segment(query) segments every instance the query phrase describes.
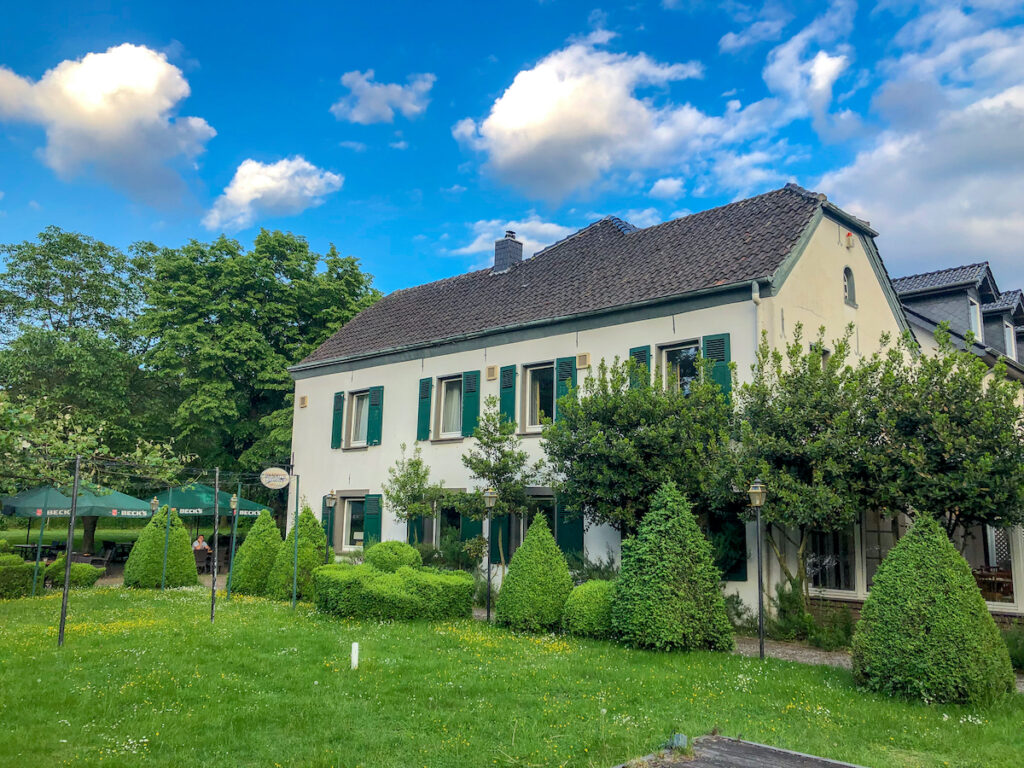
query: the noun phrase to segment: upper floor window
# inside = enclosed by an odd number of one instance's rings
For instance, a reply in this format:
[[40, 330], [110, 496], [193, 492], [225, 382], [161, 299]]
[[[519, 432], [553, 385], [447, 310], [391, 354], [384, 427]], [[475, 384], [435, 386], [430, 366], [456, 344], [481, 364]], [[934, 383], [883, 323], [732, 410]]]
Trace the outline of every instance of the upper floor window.
[[367, 443], [369, 407], [369, 393], [364, 391], [352, 394], [351, 399], [350, 435], [349, 444], [354, 447], [365, 446]]
[[848, 305], [856, 307], [856, 293], [854, 277], [851, 268], [845, 267], [843, 274], [843, 286], [844, 302]]
[[555, 382], [554, 367], [551, 363], [526, 368], [527, 380], [527, 420], [526, 427], [531, 428], [541, 427], [545, 419], [553, 419], [555, 407]]
[[1012, 359], [1016, 359], [1017, 355], [1016, 342], [1016, 336], [1014, 327], [1009, 321], [1004, 321], [1005, 355]]
[[969, 319], [970, 329], [978, 343], [983, 341], [983, 336], [981, 319], [980, 304], [972, 298], [969, 298]]
[[462, 436], [463, 390], [463, 378], [458, 377], [441, 380], [440, 433], [442, 438]]
[[666, 386], [670, 389], [689, 394], [692, 381], [697, 377], [696, 360], [698, 352], [698, 345], [696, 341], [662, 348], [662, 365], [665, 372]]

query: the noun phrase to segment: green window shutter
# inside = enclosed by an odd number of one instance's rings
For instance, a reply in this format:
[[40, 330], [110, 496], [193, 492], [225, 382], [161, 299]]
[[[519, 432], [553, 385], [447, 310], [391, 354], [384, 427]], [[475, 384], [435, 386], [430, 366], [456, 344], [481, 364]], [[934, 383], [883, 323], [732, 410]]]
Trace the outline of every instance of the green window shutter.
[[417, 441], [425, 441], [430, 439], [431, 399], [433, 380], [430, 378], [424, 378], [419, 380], [419, 392], [417, 426]]
[[718, 383], [724, 394], [728, 397], [731, 393], [732, 377], [729, 365], [731, 358], [730, 333], [704, 336], [703, 341], [702, 353], [705, 359], [714, 361], [714, 366], [712, 370], [712, 379]]
[[[650, 360], [651, 356], [650, 345], [631, 348], [629, 354], [630, 359], [634, 361], [637, 366], [643, 366], [646, 370], [649, 383], [651, 367]], [[643, 382], [643, 373], [638, 370], [631, 378], [630, 384], [630, 388], [638, 388]]]
[[556, 528], [555, 535], [557, 544], [565, 555], [576, 555], [582, 557], [584, 548], [584, 528], [582, 516], [573, 516], [562, 507], [561, 502], [556, 502]]
[[478, 424], [480, 409], [480, 370], [462, 373], [462, 435], [467, 438], [472, 436]]
[[576, 389], [576, 361], [575, 357], [557, 358], [555, 365], [556, 391], [556, 421], [560, 416], [557, 401], [569, 392], [570, 388]]
[[381, 541], [382, 496], [379, 494], [366, 494], [364, 498], [364, 547], [368, 546], [373, 543]]
[[327, 496], [322, 496], [322, 513], [321, 520], [328, 544], [333, 547], [334, 543], [334, 510], [327, 506]]
[[382, 437], [382, 415], [384, 390], [383, 386], [378, 386], [369, 388], [368, 398], [367, 446], [380, 445]]
[[507, 565], [511, 559], [510, 549], [511, 531], [511, 515], [503, 515], [498, 517], [493, 517], [491, 522], [492, 528], [490, 539], [490, 545], [491, 553], [490, 558], [492, 564], [500, 564], [501, 560], [501, 552], [504, 552], [504, 561]]
[[334, 394], [333, 409], [333, 413], [331, 437], [331, 449], [337, 449], [342, 447], [342, 441], [344, 418], [343, 420], [345, 392], [339, 392]]
[[424, 522], [425, 518], [421, 516], [416, 516], [411, 518], [407, 522], [407, 540], [410, 545], [415, 545], [423, 541]]
[[499, 399], [500, 413], [508, 419], [511, 423], [516, 423], [516, 389], [517, 367], [516, 365], [501, 367], [499, 378]]
[[466, 541], [481, 536], [483, 527], [482, 520], [477, 520], [461, 514], [460, 519], [460, 541]]

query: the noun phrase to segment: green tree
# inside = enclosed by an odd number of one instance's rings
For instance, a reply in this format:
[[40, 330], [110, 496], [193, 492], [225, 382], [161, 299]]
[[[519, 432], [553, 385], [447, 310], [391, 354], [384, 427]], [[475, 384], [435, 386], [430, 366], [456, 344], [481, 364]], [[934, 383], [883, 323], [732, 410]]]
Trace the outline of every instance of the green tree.
[[165, 505], [153, 517], [140, 534], [132, 549], [124, 569], [124, 585], [129, 587], [152, 588], [160, 587], [163, 577], [163, 557], [168, 513], [171, 517], [167, 556], [166, 587], [190, 586], [197, 583], [197, 571], [188, 533], [176, 511], [171, 513]]
[[305, 239], [291, 234], [261, 230], [250, 251], [225, 236], [209, 244], [193, 241], [180, 249], [162, 249], [154, 254], [154, 277], [146, 283], [149, 308], [142, 319], [142, 328], [155, 342], [145, 355], [148, 365], [173, 381], [178, 392], [177, 405], [170, 418], [176, 436], [207, 465], [256, 467], [289, 454], [293, 386], [286, 367], [301, 360], [346, 322], [380, 296], [354, 258], [340, 256], [334, 246], [323, 256], [311, 251]]
[[[304, 505], [300, 514], [298, 524], [299, 541], [298, 548], [297, 591], [298, 599], [311, 600], [313, 596], [313, 584], [312, 573], [314, 569], [324, 564], [324, 554], [327, 546], [326, 535], [322, 526], [309, 507]], [[278, 550], [276, 558], [267, 580], [267, 596], [279, 600], [290, 600], [292, 595], [294, 566], [295, 562], [295, 544], [296, 526], [293, 525], [284, 541]]]
[[730, 491], [732, 456], [729, 450], [730, 403], [709, 373], [713, 362], [697, 359], [698, 374], [687, 390], [667, 385], [659, 370], [652, 378], [645, 368], [629, 360], [608, 365], [602, 360], [595, 375], [588, 377], [578, 391], [562, 397], [558, 403], [559, 418], [545, 428], [543, 444], [564, 508], [581, 512], [589, 524], [608, 523], [624, 533], [634, 532], [648, 509], [651, 497], [664, 482], [677, 482], [703, 515], [735, 516], [738, 496]]
[[407, 456], [407, 446], [403, 442], [400, 447], [401, 453], [395, 464], [388, 468], [388, 478], [382, 486], [383, 495], [389, 511], [399, 520], [411, 521], [424, 517], [436, 517], [439, 502], [447, 501], [452, 494], [443, 489], [443, 483], [435, 484], [430, 483], [430, 469], [422, 457], [422, 448], [415, 444], [411, 456]]
[[267, 510], [262, 510], [247, 534], [235, 557], [234, 571], [232, 575], [232, 589], [242, 594], [259, 595], [266, 594], [269, 574], [275, 563], [282, 544], [282, 538], [277, 525]]
[[[462, 512], [481, 517], [486, 513], [482, 492], [490, 488], [497, 492], [497, 499], [491, 511], [492, 519], [514, 514], [525, 514], [534, 504], [526, 492], [527, 487], [536, 484], [543, 469], [543, 461], [531, 462], [528, 453], [523, 449], [515, 425], [500, 413], [496, 396], [488, 396], [473, 436], [477, 442], [462, 456], [462, 462], [478, 485], [475, 493], [454, 495], [466, 497], [459, 500]], [[504, 561], [506, 550], [503, 545], [499, 550]]]
[[[870, 493], [861, 476], [868, 440], [857, 414], [865, 399], [860, 377], [847, 363], [852, 327], [827, 350], [822, 327], [815, 341], [805, 345], [802, 325], [795, 325], [792, 341], [781, 351], [770, 347], [764, 333], [758, 348], [752, 379], [738, 389], [736, 433], [742, 470], [735, 485], [744, 488], [758, 475], [770, 490], [761, 513], [769, 532], [767, 539], [788, 579], [797, 583], [806, 594], [806, 554], [812, 531], [837, 531], [853, 523], [870, 502]], [[786, 542], [792, 543], [798, 556], [795, 574], [785, 556]]]
[[882, 354], [875, 355], [860, 371], [864, 396], [859, 411], [862, 432], [871, 436], [863, 463], [865, 484], [872, 489], [873, 502], [890, 516], [929, 514], [939, 519], [948, 536], [955, 539], [983, 524], [1000, 527], [1024, 523], [1024, 411], [1021, 407], [1021, 385], [1007, 378], [1005, 362], [991, 368], [974, 354], [955, 348], [946, 327], [935, 332], [938, 349], [934, 355], [920, 354], [911, 337], [904, 337]]
[[496, 620], [498, 624], [518, 630], [533, 631], [548, 631], [560, 628], [564, 605], [572, 589], [572, 582], [564, 555], [558, 547], [544, 517], [538, 514], [530, 526], [522, 544], [514, 553], [496, 602]]
[[649, 513], [642, 518], [638, 534], [623, 541], [621, 569], [612, 606], [612, 628], [616, 635], [631, 646], [661, 650], [731, 650], [733, 646], [732, 627], [728, 619], [720, 586], [720, 574], [715, 567], [712, 548], [699, 527], [688, 502], [672, 482], [663, 485], [651, 499]]

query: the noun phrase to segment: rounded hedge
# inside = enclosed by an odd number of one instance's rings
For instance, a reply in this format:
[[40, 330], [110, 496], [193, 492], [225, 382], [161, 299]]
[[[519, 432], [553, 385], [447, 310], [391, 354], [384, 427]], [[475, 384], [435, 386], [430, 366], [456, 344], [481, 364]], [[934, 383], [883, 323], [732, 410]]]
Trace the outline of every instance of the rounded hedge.
[[[87, 563], [71, 563], [70, 586], [76, 588], [85, 588], [92, 587], [105, 572], [104, 568], [95, 567]], [[63, 586], [65, 574], [65, 558], [62, 554], [49, 566], [45, 569], [44, 576], [45, 581], [55, 586]]]
[[413, 546], [401, 541], [386, 541], [376, 543], [367, 548], [364, 553], [365, 562], [383, 571], [390, 572], [396, 572], [399, 568], [407, 566], [412, 567], [418, 567], [422, 565], [422, 557], [419, 551]]
[[33, 564], [23, 562], [19, 564], [0, 566], [0, 599], [13, 599], [28, 596], [31, 592], [34, 568]]
[[166, 584], [167, 588], [196, 585], [199, 581], [189, 535], [177, 512], [170, 512], [165, 504], [153, 517], [141, 532], [130, 553], [124, 569], [124, 585], [128, 587], [147, 588], [159, 588], [162, 582], [163, 560], [167, 514], [171, 515], [167, 557]]
[[892, 548], [877, 570], [853, 638], [853, 670], [856, 681], [870, 690], [938, 702], [986, 703], [1013, 690], [1015, 682], [1007, 648], [989, 612], [966, 560], [955, 548], [934, 518], [920, 514], [907, 534]]
[[[309, 508], [305, 507], [300, 514], [297, 527], [299, 534], [297, 584], [297, 599], [306, 600], [313, 599], [314, 588], [312, 576], [314, 569], [324, 565], [326, 545], [326, 535], [321, 524]], [[283, 543], [279, 546], [274, 563], [267, 580], [267, 596], [280, 600], [290, 600], [293, 592], [294, 549], [296, 528], [294, 524]]]
[[543, 515], [537, 515], [528, 530], [523, 542], [513, 555], [496, 601], [496, 620], [498, 624], [517, 630], [534, 631], [548, 631], [560, 628], [565, 603], [572, 589], [572, 582], [565, 557], [558, 547]]
[[431, 569], [403, 566], [393, 573], [367, 565], [338, 564], [318, 567], [314, 572], [315, 606], [319, 610], [339, 617], [372, 620], [408, 620], [423, 619], [436, 620], [465, 618], [471, 615], [474, 584], [472, 576], [460, 571], [438, 571]]
[[231, 578], [232, 591], [242, 594], [266, 595], [268, 579], [282, 544], [282, 538], [277, 525], [268, 511], [262, 510], [236, 553]]
[[4, 566], [21, 565], [26, 562], [21, 556], [14, 554], [0, 554], [0, 567]]
[[611, 611], [615, 590], [615, 582], [606, 580], [590, 580], [574, 588], [566, 601], [563, 614], [563, 628], [566, 633], [576, 636], [603, 639], [612, 637]]
[[6, 553], [10, 551], [11, 545], [8, 539], [4, 538], [0, 538], [0, 553]]
[[688, 502], [672, 482], [661, 486], [652, 499], [650, 509], [641, 521], [637, 535], [624, 541], [621, 552], [622, 562], [612, 610], [612, 626], [615, 634], [630, 646], [662, 650], [732, 650], [733, 635], [720, 586], [721, 575], [715, 566], [713, 548], [699, 527]]

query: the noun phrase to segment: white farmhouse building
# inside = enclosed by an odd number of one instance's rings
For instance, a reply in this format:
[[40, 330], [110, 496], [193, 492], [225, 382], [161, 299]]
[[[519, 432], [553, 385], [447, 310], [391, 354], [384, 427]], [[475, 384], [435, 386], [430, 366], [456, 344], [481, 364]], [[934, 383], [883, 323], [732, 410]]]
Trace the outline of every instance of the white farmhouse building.
[[[434, 478], [455, 489], [471, 487], [461, 460], [486, 396], [499, 397], [503, 411], [516, 421], [527, 451], [540, 458], [539, 424], [543, 417], [555, 417], [556, 392], [568, 380], [580, 383], [600, 360], [631, 355], [663, 369], [683, 363], [699, 348], [711, 359], [736, 362], [740, 381], [748, 378], [762, 330], [773, 344], [783, 345], [798, 322], [812, 330], [825, 325], [829, 339], [840, 336], [848, 323], [855, 323], [854, 352], [872, 354], [882, 333], [899, 334], [909, 325], [876, 249], [873, 229], [820, 196], [789, 184], [782, 189], [644, 229], [605, 217], [528, 259], [512, 232], [495, 243], [495, 264], [490, 268], [395, 292], [358, 315], [291, 371], [295, 381], [293, 460], [303, 496], [315, 510], [326, 510], [324, 500], [331, 490], [340, 498], [329, 527], [336, 551], [359, 547], [368, 539], [408, 539], [411, 531], [382, 506], [382, 486], [403, 445], [419, 443]], [[618, 533], [607, 527], [585, 528], [559, 511], [554, 515], [557, 541], [566, 550], [584, 550], [591, 559], [618, 553]], [[444, 516], [411, 533], [420, 540], [437, 541], [443, 527], [458, 527], [464, 537], [481, 533], [481, 523]], [[756, 600], [756, 570], [751, 565], [729, 582], [748, 604]], [[513, 548], [522, 535], [522, 521], [503, 521]], [[754, 563], [754, 530], [746, 527], [748, 562]], [[535, 488], [536, 496], [550, 495], [550, 489]]]

